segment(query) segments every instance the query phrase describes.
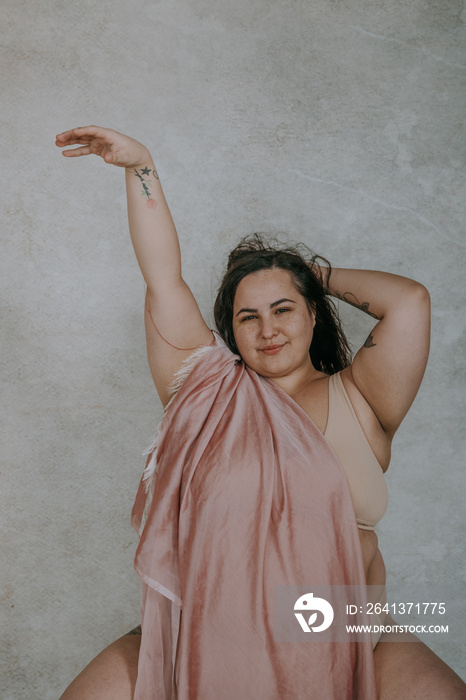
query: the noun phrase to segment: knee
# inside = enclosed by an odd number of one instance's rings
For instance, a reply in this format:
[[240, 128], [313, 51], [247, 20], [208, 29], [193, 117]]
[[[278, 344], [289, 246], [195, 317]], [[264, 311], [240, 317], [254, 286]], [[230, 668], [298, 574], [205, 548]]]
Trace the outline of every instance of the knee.
[[111, 644], [89, 663], [64, 692], [59, 700], [132, 700], [137, 676], [138, 659], [141, 637], [137, 635], [125, 635]]
[[459, 676], [424, 644], [418, 640], [409, 642], [388, 642], [379, 644], [374, 654], [378, 700], [411, 700], [416, 697], [425, 700], [437, 700], [441, 698], [448, 700], [466, 700], [466, 686]]

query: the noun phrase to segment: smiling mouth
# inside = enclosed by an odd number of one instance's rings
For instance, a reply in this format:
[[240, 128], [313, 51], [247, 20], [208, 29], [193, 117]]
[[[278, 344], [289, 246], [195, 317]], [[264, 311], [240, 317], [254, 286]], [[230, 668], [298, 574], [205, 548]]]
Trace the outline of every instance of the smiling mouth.
[[277, 354], [284, 347], [284, 343], [280, 345], [275, 345], [265, 346], [261, 348], [260, 347], [261, 353], [262, 352], [269, 355]]

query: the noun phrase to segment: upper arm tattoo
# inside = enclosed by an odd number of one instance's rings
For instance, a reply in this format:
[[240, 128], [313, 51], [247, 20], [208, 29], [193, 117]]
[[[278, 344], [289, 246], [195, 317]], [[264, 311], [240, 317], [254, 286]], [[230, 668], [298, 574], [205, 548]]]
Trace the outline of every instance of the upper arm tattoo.
[[374, 312], [369, 311], [369, 302], [360, 302], [354, 294], [350, 292], [346, 292], [342, 294], [336, 291], [335, 296], [345, 302], [361, 310], [377, 320], [380, 320]]

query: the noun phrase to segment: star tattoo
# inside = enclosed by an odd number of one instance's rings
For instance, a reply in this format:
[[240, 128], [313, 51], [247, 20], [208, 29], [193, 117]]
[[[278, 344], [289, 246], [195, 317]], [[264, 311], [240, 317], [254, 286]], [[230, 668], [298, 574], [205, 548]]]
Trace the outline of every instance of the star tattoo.
[[156, 200], [152, 199], [151, 194], [148, 186], [152, 184], [151, 180], [145, 180], [142, 175], [143, 174], [145, 175], [150, 174], [151, 171], [147, 167], [142, 170], [140, 174], [136, 168], [134, 174], [137, 176], [141, 183], [142, 187], [141, 195], [146, 198], [146, 203], [148, 207], [152, 209], [156, 208], [157, 204]]

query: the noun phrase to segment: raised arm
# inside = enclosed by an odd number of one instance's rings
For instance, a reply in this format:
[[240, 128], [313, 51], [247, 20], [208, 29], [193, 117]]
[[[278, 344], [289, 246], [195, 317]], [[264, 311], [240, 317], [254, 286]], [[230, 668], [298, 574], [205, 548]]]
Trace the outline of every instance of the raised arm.
[[65, 157], [77, 157], [92, 154], [99, 156], [107, 163], [124, 168], [126, 180], [129, 226], [136, 257], [147, 286], [145, 318], [149, 364], [156, 388], [164, 406], [169, 399], [168, 388], [174, 374], [194, 348], [212, 342], [212, 334], [202, 317], [191, 291], [182, 278], [180, 248], [177, 234], [152, 157], [147, 148], [137, 141], [115, 131], [94, 126], [76, 128], [58, 135], [55, 140], [58, 147], [79, 146], [62, 152]]
[[430, 297], [424, 286], [408, 278], [382, 272], [362, 270], [333, 269], [326, 285], [330, 294], [358, 308], [378, 320], [361, 349], [356, 353], [351, 367], [352, 377], [357, 387], [371, 407], [388, 437], [393, 436], [414, 400], [423, 377], [429, 352], [430, 332]]

